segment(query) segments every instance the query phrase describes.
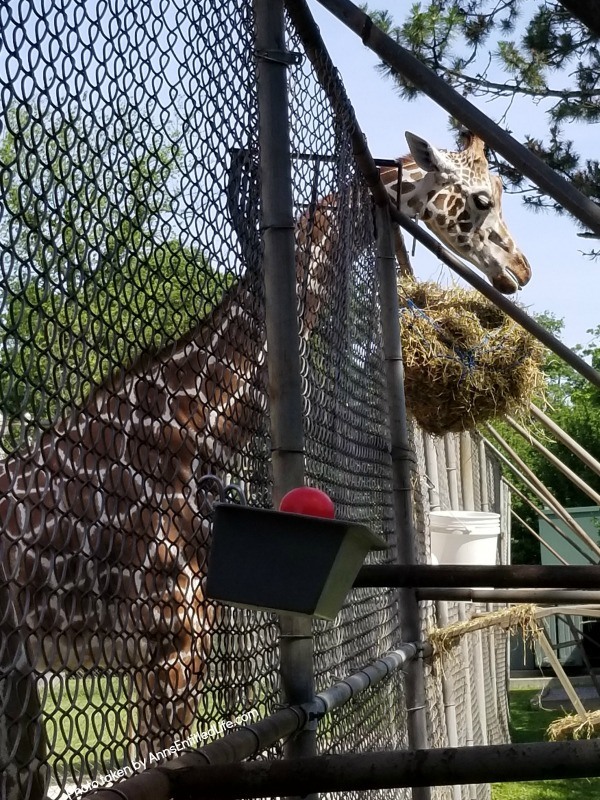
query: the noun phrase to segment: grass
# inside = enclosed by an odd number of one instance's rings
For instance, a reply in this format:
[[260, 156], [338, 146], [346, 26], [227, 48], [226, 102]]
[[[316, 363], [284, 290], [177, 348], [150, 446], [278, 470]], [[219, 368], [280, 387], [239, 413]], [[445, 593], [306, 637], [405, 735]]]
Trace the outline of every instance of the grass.
[[[39, 687], [44, 715], [44, 727], [48, 745], [49, 762], [59, 773], [100, 775], [105, 773], [109, 768], [127, 766], [137, 755], [137, 708], [135, 694], [130, 677], [119, 674], [99, 672], [82, 676], [59, 675], [49, 680], [47, 675]], [[197, 711], [198, 732], [204, 733], [222, 721], [231, 719], [247, 709], [246, 705], [232, 707], [231, 699], [218, 692], [204, 691], [201, 696]], [[256, 681], [253, 687], [255, 695], [253, 708], [259, 707], [263, 711], [274, 691], [263, 681]], [[197, 746], [209, 743], [202, 739]], [[208, 741], [217, 737], [212, 735]]]
[[86, 766], [93, 772], [103, 773], [108, 766], [116, 766], [127, 760], [126, 744], [129, 733], [129, 726], [127, 713], [128, 697], [132, 691], [129, 681], [120, 676], [99, 674], [86, 676], [85, 680], [80, 676], [67, 677], [61, 676], [44, 684], [42, 703], [45, 716], [44, 727], [48, 742], [49, 762], [55, 765], [60, 774], [69, 765], [69, 770], [78, 773]]
[[[600, 778], [570, 779], [552, 781], [536, 781], [532, 782], [495, 784], [492, 788], [492, 800], [587, 800], [600, 796]], [[537, 692], [533, 691], [518, 690], [510, 693], [510, 713], [512, 742], [523, 742], [544, 741], [546, 728], [554, 719], [564, 716], [565, 712], [558, 710], [546, 711], [532, 708], [530, 702]]]

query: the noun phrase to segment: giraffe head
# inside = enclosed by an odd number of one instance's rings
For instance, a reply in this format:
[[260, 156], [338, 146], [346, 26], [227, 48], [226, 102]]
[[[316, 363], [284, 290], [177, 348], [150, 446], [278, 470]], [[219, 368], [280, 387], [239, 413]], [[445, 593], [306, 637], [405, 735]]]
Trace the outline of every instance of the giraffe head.
[[[402, 159], [401, 209], [409, 215], [421, 218], [436, 236], [459, 256], [469, 261], [482, 271], [499, 291], [509, 294], [524, 286], [531, 278], [531, 268], [513, 239], [503, 218], [501, 206], [502, 186], [500, 178], [490, 173], [483, 142], [479, 137], [469, 134], [465, 149], [457, 152], [440, 151], [416, 135], [406, 132], [411, 156]], [[393, 176], [396, 172], [393, 168], [381, 174], [390, 195], [396, 200], [398, 185]]]

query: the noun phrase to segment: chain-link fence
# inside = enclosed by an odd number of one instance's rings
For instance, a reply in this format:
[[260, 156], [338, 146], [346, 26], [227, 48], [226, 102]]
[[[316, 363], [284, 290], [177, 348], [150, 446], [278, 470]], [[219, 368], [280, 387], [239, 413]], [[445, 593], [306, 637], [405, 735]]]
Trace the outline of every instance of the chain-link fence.
[[[96, 779], [122, 778], [160, 761], [175, 741], [202, 742], [222, 735], [224, 722], [267, 716], [279, 703], [277, 617], [212, 605], [203, 594], [212, 504], [230, 483], [239, 486], [252, 506], [269, 506], [271, 486], [268, 404], [260, 242], [259, 159], [253, 19], [250, 3], [165, 0], [83, 3], [78, 0], [10, 0], [1, 7], [0, 250], [2, 257], [0, 324], [0, 398], [2, 421], [0, 568], [0, 788], [7, 798], [65, 797]], [[288, 68], [298, 251], [297, 259], [307, 476], [333, 496], [339, 516], [365, 522], [390, 544], [385, 558], [395, 560], [391, 459], [371, 203], [354, 161], [344, 105], [332, 106], [307, 61]], [[355, 590], [335, 622], [316, 624], [316, 676], [319, 689], [401, 642], [396, 591]], [[400, 674], [331, 715], [318, 732], [322, 753], [406, 747], [406, 707]], [[415, 506], [423, 561], [427, 551], [425, 467], [416, 430]], [[435, 744], [446, 743], [438, 670], [428, 677], [430, 733]], [[490, 689], [486, 724], [505, 732], [504, 685]], [[493, 652], [500, 677], [503, 645], [496, 634]], [[301, 53], [303, 48], [288, 24], [290, 50]], [[424, 627], [434, 620], [430, 603], [423, 610]], [[465, 663], [455, 661], [456, 680], [463, 681]], [[492, 480], [490, 508], [500, 502]]]

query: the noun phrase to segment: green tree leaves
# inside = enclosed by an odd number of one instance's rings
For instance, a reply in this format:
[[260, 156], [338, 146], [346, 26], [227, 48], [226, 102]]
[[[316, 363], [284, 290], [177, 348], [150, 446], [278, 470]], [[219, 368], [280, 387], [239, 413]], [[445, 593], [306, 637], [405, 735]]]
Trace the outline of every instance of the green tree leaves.
[[181, 154], [168, 136], [143, 139], [143, 131], [117, 121], [102, 126], [76, 108], [39, 114], [24, 104], [8, 111], [6, 128], [0, 141], [0, 251], [2, 258], [0, 321], [0, 410], [11, 433], [9, 447], [17, 445], [28, 419], [35, 425], [50, 425], [62, 408], [82, 402], [93, 384], [99, 383], [117, 367], [128, 366], [141, 352], [155, 350], [187, 333], [218, 301], [229, 280], [211, 268], [200, 250], [184, 244], [186, 234], [175, 215]]
[[[600, 391], [554, 355], [548, 354], [544, 369], [547, 379], [546, 414], [595, 457], [600, 461]], [[591, 505], [592, 501], [542, 455], [522, 437], [506, 425], [501, 425], [502, 436], [507, 439], [538, 477], [565, 508]], [[568, 448], [554, 440], [544, 427], [531, 421], [530, 427], [535, 436], [565, 464], [584, 479], [592, 487], [600, 492], [600, 477], [584, 465]], [[539, 560], [539, 546], [519, 524], [513, 524], [513, 562], [518, 563], [529, 563]], [[577, 352], [595, 366], [600, 366], [600, 325], [589, 332], [591, 339], [587, 345], [575, 348]], [[528, 505], [513, 495], [513, 506], [518, 515], [536, 529], [538, 524], [536, 515]], [[555, 334], [559, 335], [562, 329], [562, 321], [548, 314], [538, 315], [537, 320]], [[514, 479], [518, 487], [528, 495], [538, 506], [543, 505], [518, 480]]]

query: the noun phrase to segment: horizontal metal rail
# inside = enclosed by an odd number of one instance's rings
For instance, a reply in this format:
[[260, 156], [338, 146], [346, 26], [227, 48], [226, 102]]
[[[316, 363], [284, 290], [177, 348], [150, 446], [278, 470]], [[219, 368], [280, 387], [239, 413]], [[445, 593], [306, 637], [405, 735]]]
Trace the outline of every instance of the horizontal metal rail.
[[600, 740], [480, 746], [325, 756], [294, 760], [244, 763], [226, 766], [198, 767], [178, 776], [173, 786], [175, 798], [203, 795], [224, 799], [295, 795], [300, 796], [315, 792], [357, 791], [422, 786], [468, 784], [591, 777], [600, 775]]
[[431, 587], [416, 590], [417, 599], [426, 600], [469, 601], [487, 603], [509, 603], [554, 604], [568, 605], [573, 604], [600, 604], [600, 591], [548, 589], [501, 589], [445, 588]]
[[600, 590], [600, 566], [596, 565], [559, 566], [555, 565], [499, 565], [495, 566], [463, 565], [366, 565], [361, 568], [354, 583], [354, 587], [412, 587], [420, 589], [427, 587], [449, 587], [453, 588], [476, 587], [515, 588], [563, 588]]
[[[230, 765], [256, 755], [305, 728], [307, 724], [323, 717], [331, 711], [342, 706], [358, 694], [370, 687], [376, 685], [420, 655], [431, 655], [431, 646], [426, 643], [406, 643], [400, 645], [394, 650], [346, 677], [316, 695], [311, 703], [289, 706], [258, 722], [241, 728], [197, 750], [185, 750], [180, 756], [157, 768], [144, 771], [117, 784], [120, 800], [169, 800], [173, 795], [173, 787], [178, 784], [180, 778], [209, 765]], [[94, 800], [115, 800], [115, 792], [110, 789], [101, 789], [94, 794]]]

